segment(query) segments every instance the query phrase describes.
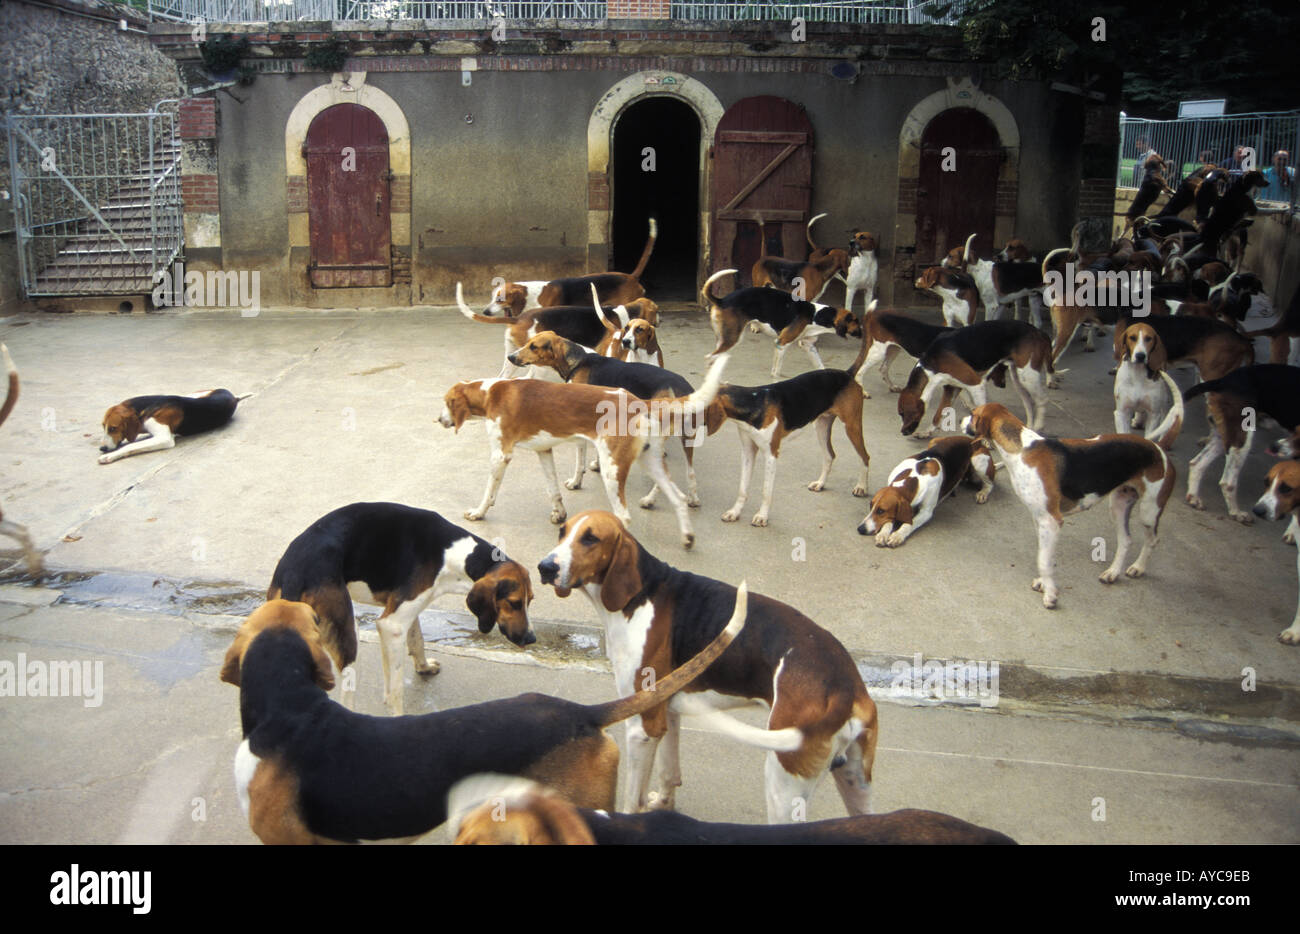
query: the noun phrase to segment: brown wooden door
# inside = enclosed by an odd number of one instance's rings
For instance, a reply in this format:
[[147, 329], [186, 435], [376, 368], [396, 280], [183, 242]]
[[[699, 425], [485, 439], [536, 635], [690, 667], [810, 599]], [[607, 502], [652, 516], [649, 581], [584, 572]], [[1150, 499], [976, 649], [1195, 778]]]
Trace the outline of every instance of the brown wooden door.
[[[995, 128], [985, 115], [971, 108], [955, 108], [942, 112], [927, 125], [922, 135], [920, 171], [917, 199], [917, 231], [916, 260], [918, 265], [941, 261], [949, 249], [963, 245], [971, 232], [978, 235], [972, 247], [985, 258], [994, 253], [995, 198], [1000, 167], [1005, 155]], [[945, 152], [949, 146], [953, 151], [949, 160], [953, 171], [944, 171]]]
[[713, 152], [712, 198], [713, 224], [712, 261], [713, 269], [739, 268], [738, 285], [750, 284], [750, 267], [764, 253], [802, 260], [807, 254], [804, 226], [810, 217], [813, 144], [813, 129], [803, 107], [773, 95], [742, 99], [727, 110], [718, 124]]
[[381, 119], [372, 111], [358, 104], [339, 104], [322, 111], [309, 126], [305, 148], [307, 166], [310, 243], [310, 283], [315, 288], [382, 287], [391, 286], [390, 215], [388, 137]]

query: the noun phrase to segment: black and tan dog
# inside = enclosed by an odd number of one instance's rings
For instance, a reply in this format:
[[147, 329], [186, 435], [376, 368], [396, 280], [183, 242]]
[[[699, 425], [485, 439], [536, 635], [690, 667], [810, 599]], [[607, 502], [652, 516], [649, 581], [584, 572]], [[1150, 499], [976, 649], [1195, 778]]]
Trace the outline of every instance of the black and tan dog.
[[495, 775], [469, 777], [453, 787], [449, 800], [449, 817], [457, 845], [822, 845], [1015, 844], [1008, 836], [938, 812], [909, 809], [878, 815], [858, 815], [844, 818], [780, 825], [756, 825], [703, 822], [669, 810], [638, 814], [610, 813], [576, 807], [549, 789], [528, 780]]
[[736, 274], [736, 269], [717, 271], [705, 281], [700, 292], [703, 305], [709, 309], [710, 320], [718, 344], [708, 356], [715, 357], [737, 345], [748, 325], [775, 338], [776, 342], [771, 373], [774, 378], [779, 378], [784, 353], [789, 344], [798, 341], [819, 370], [825, 367], [815, 347], [816, 338], [829, 332], [841, 337], [858, 337], [862, 334], [860, 321], [849, 310], [797, 299], [791, 294], [776, 288], [752, 287], [738, 289], [719, 299], [711, 293], [712, 284], [722, 278]]
[[582, 807], [614, 807], [619, 751], [603, 728], [664, 704], [719, 657], [745, 625], [746, 593], [742, 584], [726, 627], [690, 661], [640, 692], [602, 705], [582, 705], [536, 693], [418, 716], [376, 717], [355, 713], [330, 700], [326, 693], [334, 684], [330, 659], [321, 644], [316, 613], [304, 603], [274, 599], [246, 618], [225, 657], [220, 679], [239, 687], [243, 740], [234, 759], [239, 800], [254, 833], [266, 844], [300, 844], [417, 838], [445, 822], [448, 791], [460, 779], [485, 771], [517, 775], [548, 784]]
[[100, 448], [99, 464], [110, 464], [124, 457], [173, 448], [176, 435], [190, 436], [222, 427], [231, 420], [239, 401], [247, 396], [236, 397], [227, 389], [215, 389], [188, 396], [160, 395], [133, 397], [109, 408], [103, 418], [104, 440]]
[[[275, 569], [266, 598], [306, 602], [318, 613], [322, 644], [340, 671], [353, 663], [357, 655], [357, 639], [352, 600], [384, 607], [377, 624], [383, 666], [385, 702], [392, 713], [402, 714], [403, 640], [418, 672], [431, 676], [439, 670], [438, 662], [426, 658], [418, 614], [443, 594], [467, 594], [466, 605], [476, 615], [480, 631], [486, 634], [496, 625], [512, 643], [523, 647], [536, 641], [526, 613], [533, 594], [527, 568], [507, 557], [500, 548], [460, 528], [434, 512], [392, 503], [353, 503], [322, 516], [291, 542]], [[350, 708], [355, 687], [348, 678], [343, 687], [342, 701]]]
[[735, 422], [740, 436], [742, 459], [738, 499], [722, 517], [726, 523], [738, 520], [746, 502], [756, 454], [762, 449], [765, 465], [762, 507], [751, 519], [752, 526], [767, 526], [773, 498], [776, 466], [783, 441], [796, 432], [814, 423], [823, 455], [823, 468], [820, 477], [807, 485], [814, 493], [823, 490], [835, 457], [830, 431], [838, 417], [862, 463], [859, 479], [851, 491], [855, 497], [866, 497], [869, 457], [862, 430], [863, 394], [855, 379], [867, 355], [868, 339], [864, 331], [860, 353], [847, 370], [823, 369], [808, 372], [784, 381], [753, 387], [724, 384], [705, 412], [705, 424], [711, 436], [729, 419]]

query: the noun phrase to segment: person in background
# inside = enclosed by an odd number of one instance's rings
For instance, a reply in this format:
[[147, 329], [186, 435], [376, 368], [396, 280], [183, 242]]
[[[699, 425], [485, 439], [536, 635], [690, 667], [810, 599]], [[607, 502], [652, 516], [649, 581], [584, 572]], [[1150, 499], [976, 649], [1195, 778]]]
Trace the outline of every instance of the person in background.
[[1151, 147], [1147, 138], [1143, 136], [1138, 136], [1134, 142], [1138, 153], [1137, 161], [1134, 167], [1133, 182], [1133, 187], [1140, 187], [1146, 176], [1146, 171], [1145, 167], [1150, 156], [1155, 155], [1155, 150]]
[[1272, 163], [1263, 173], [1268, 185], [1257, 194], [1257, 199], [1289, 203], [1292, 199], [1295, 182], [1295, 169], [1289, 165], [1289, 153], [1283, 150], [1273, 153]]
[[1241, 176], [1244, 171], [1244, 164], [1247, 148], [1245, 144], [1238, 144], [1235, 148], [1232, 157], [1226, 160], [1222, 163], [1222, 167], [1228, 170], [1229, 176], [1235, 178]]

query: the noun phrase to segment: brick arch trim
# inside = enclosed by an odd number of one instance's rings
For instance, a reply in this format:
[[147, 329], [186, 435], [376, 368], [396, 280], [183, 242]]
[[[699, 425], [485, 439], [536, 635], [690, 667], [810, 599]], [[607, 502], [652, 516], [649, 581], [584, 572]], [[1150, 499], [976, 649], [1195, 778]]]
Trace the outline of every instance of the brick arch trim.
[[609, 261], [610, 224], [612, 215], [610, 167], [613, 130], [619, 116], [629, 105], [651, 96], [673, 96], [690, 106], [700, 120], [700, 243], [704, 255], [700, 269], [707, 269], [708, 262], [710, 166], [707, 156], [724, 109], [716, 95], [698, 80], [675, 72], [654, 70], [634, 73], [614, 84], [598, 101], [589, 119], [587, 135], [588, 157], [588, 266], [593, 269], [606, 267]]
[[408, 121], [399, 105], [386, 92], [365, 83], [366, 72], [334, 73], [329, 84], [318, 86], [300, 98], [287, 119], [285, 130], [285, 147], [289, 210], [289, 238], [291, 247], [309, 247], [310, 240], [307, 222], [306, 165], [302, 152], [310, 125], [322, 111], [340, 103], [355, 103], [373, 111], [384, 124], [389, 140], [389, 166], [392, 173], [391, 224], [392, 245], [409, 249], [411, 242], [411, 141]]

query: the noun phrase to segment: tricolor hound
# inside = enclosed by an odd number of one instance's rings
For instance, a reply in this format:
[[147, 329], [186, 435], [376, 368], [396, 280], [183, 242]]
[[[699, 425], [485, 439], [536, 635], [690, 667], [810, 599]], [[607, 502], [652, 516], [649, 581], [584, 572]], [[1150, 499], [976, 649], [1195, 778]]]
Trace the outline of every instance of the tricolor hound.
[[1115, 401], [1114, 423], [1116, 432], [1124, 435], [1140, 425], [1147, 429], [1149, 439], [1170, 405], [1168, 388], [1159, 376], [1169, 366], [1164, 346], [1157, 332], [1147, 323], [1139, 322], [1117, 332], [1123, 352], [1116, 373], [1113, 392]]
[[[194, 435], [224, 426], [231, 420], [239, 401], [247, 396], [236, 397], [226, 389], [218, 389], [187, 396], [160, 395], [133, 397], [109, 408], [103, 418], [104, 437], [98, 463], [109, 464], [128, 456], [174, 448], [176, 435]], [[135, 440], [145, 433], [147, 438]]]
[[[746, 627], [729, 650], [683, 693], [629, 720], [623, 808], [636, 812], [652, 805], [672, 809], [681, 778], [678, 735], [681, 715], [700, 715], [709, 725], [741, 741], [770, 751], [764, 775], [769, 824], [798, 821], [820, 780], [829, 771], [850, 814], [867, 813], [878, 728], [876, 710], [852, 658], [835, 637], [790, 606], [757, 594], [750, 594]], [[612, 514], [591, 510], [571, 518], [561, 530], [559, 545], [537, 566], [543, 583], [553, 585], [560, 598], [579, 588], [591, 602], [602, 624], [617, 689], [622, 693], [677, 668], [717, 635], [737, 598], [733, 586], [670, 567], [647, 552]], [[743, 724], [721, 711], [756, 702], [766, 703], [771, 709], [766, 730]], [[655, 755], [662, 738], [665, 753], [657, 796], [652, 800], [648, 792]]]
[[1181, 427], [1184, 409], [1177, 388], [1167, 373], [1162, 373], [1174, 396], [1174, 406], [1156, 433], [1158, 442], [1126, 435], [1109, 435], [1088, 439], [1050, 439], [1029, 430], [1001, 404], [980, 405], [963, 422], [963, 431], [976, 439], [989, 442], [997, 449], [1016, 494], [1029, 509], [1038, 533], [1037, 576], [1030, 587], [1043, 594], [1043, 605], [1050, 610], [1057, 606], [1058, 592], [1054, 577], [1056, 541], [1066, 515], [1089, 508], [1109, 493], [1118, 536], [1114, 561], [1099, 577], [1104, 584], [1118, 581], [1131, 541], [1128, 522], [1135, 505], [1146, 536], [1138, 558], [1123, 572], [1134, 579], [1145, 574], [1149, 557], [1156, 544], [1159, 520], [1174, 487], [1177, 472], [1168, 453]]
[[[1268, 487], [1253, 509], [1256, 516], [1274, 521], [1290, 515], [1289, 533], [1291, 537], [1290, 543], [1295, 544], [1295, 531], [1300, 520], [1300, 461], [1290, 460], [1275, 464], [1270, 470], [1268, 476]], [[1300, 607], [1292, 624], [1277, 637], [1282, 643], [1293, 645], [1300, 644]], [[1297, 560], [1297, 572], [1300, 576], [1300, 554]]]
[[780, 825], [756, 825], [703, 822], [672, 811], [626, 814], [578, 808], [554, 792], [530, 780], [498, 775], [479, 775], [458, 782], [449, 795], [448, 818], [457, 845], [764, 845], [1015, 844], [1008, 836], [938, 812], [909, 809], [878, 815], [860, 815], [836, 819]]
[[742, 464], [738, 496], [733, 506], [721, 517], [724, 522], [736, 522], [746, 502], [756, 454], [762, 448], [765, 461], [762, 507], [751, 519], [751, 524], [758, 527], [767, 526], [773, 497], [776, 466], [783, 440], [810, 424], [815, 424], [819, 442], [824, 451], [822, 472], [818, 479], [808, 484], [809, 491], [820, 492], [824, 487], [835, 457], [831, 439], [831, 428], [838, 417], [862, 463], [861, 474], [851, 493], [858, 497], [866, 497], [869, 458], [862, 431], [862, 393], [855, 379], [868, 350], [864, 342], [855, 361], [847, 370], [829, 369], [811, 371], [781, 382], [755, 387], [724, 385], [706, 412], [706, 425], [711, 435], [729, 418], [736, 423], [741, 441]]
[[[352, 600], [384, 607], [376, 626], [380, 643], [386, 705], [393, 714], [403, 713], [403, 641], [420, 674], [437, 674], [439, 663], [426, 657], [418, 615], [443, 594], [467, 594], [466, 605], [476, 615], [480, 632], [487, 633], [495, 626], [514, 644], [522, 647], [537, 641], [526, 614], [533, 594], [527, 568], [508, 558], [498, 547], [456, 526], [437, 513], [395, 503], [353, 503], [335, 510], [317, 520], [291, 542], [276, 566], [266, 598], [305, 602], [317, 613], [322, 645], [341, 671], [354, 662], [357, 655], [357, 639]], [[351, 708], [355, 689], [350, 677], [344, 681], [342, 701]]]
[[[1225, 376], [1233, 370], [1254, 363], [1254, 350], [1252, 342], [1231, 326], [1210, 318], [1180, 315], [1166, 317], [1153, 315], [1141, 319], [1140, 323], [1150, 328], [1159, 340], [1168, 367], [1188, 362], [1194, 365], [1201, 380], [1212, 380]], [[1115, 331], [1114, 346], [1114, 358], [1120, 362], [1125, 351], [1124, 334], [1137, 319], [1124, 317], [1120, 319]]]
[[457, 430], [469, 419], [486, 419], [491, 450], [489, 481], [480, 505], [464, 514], [470, 520], [482, 519], [494, 502], [502, 478], [516, 447], [537, 451], [552, 504], [550, 520], [558, 525], [567, 517], [554, 467], [553, 448], [567, 441], [584, 439], [595, 443], [602, 479], [612, 508], [622, 520], [630, 521], [624, 491], [631, 467], [639, 461], [670, 500], [677, 513], [684, 548], [695, 544], [686, 498], [666, 473], [663, 437], [693, 429], [716, 396], [727, 357], [723, 355], [712, 364], [700, 389], [685, 397], [647, 402], [624, 390], [588, 385], [556, 384], [538, 380], [475, 380], [456, 384], [447, 392], [439, 423]]
[[902, 434], [924, 438], [930, 435], [931, 427], [921, 428], [934, 397], [942, 390], [944, 394], [938, 414], [950, 404], [959, 390], [968, 391], [976, 406], [986, 402], [985, 380], [998, 380], [1003, 372], [1009, 373], [1014, 387], [1026, 409], [1026, 418], [1035, 430], [1041, 429], [1045, 415], [1048, 388], [1053, 374], [1049, 339], [1039, 330], [1024, 322], [1014, 320], [983, 321], [936, 337], [921, 355], [899, 397], [898, 411], [902, 421]]
[[913, 286], [918, 290], [930, 291], [942, 300], [942, 312], [946, 326], [955, 327], [970, 325], [975, 319], [977, 302], [979, 298], [979, 292], [974, 279], [967, 274], [938, 265], [924, 267]]
[[[22, 547], [29, 573], [35, 576], [43, 575], [43, 562], [26, 527], [5, 518], [0, 510], [0, 534], [16, 540]], [[7, 392], [3, 405], [0, 405], [0, 426], [5, 422], [18, 401], [20, 384], [18, 372], [5, 345], [0, 342], [0, 350], [7, 373]]]
[[1025, 242], [1018, 238], [1012, 238], [993, 260], [980, 260], [971, 247], [977, 234], [971, 234], [963, 247], [956, 247], [949, 251], [942, 264], [947, 268], [966, 273], [974, 280], [985, 310], [985, 320], [1000, 320], [1003, 316], [1003, 307], [1008, 304], [1013, 306], [1013, 319], [1020, 316], [1014, 312], [1022, 299], [1028, 298], [1030, 309], [1029, 318], [1036, 327], [1042, 327], [1042, 274]]
[[[551, 368], [566, 382], [624, 389], [642, 400], [665, 399], [688, 396], [695, 390], [685, 378], [661, 367], [643, 363], [626, 362], [592, 352], [551, 332], [541, 332], [508, 358], [515, 366], [537, 366]], [[694, 448], [702, 438], [703, 426], [684, 425], [681, 435], [688, 473], [688, 505], [699, 506], [698, 482], [693, 465]], [[586, 446], [584, 441], [578, 445], [578, 458], [573, 478], [564, 484], [568, 490], [580, 489], [586, 467]], [[658, 489], [656, 485], [642, 502], [645, 507], [652, 505]]]
[[934, 440], [925, 451], [919, 452], [901, 462], [890, 474], [888, 484], [873, 496], [869, 512], [858, 527], [859, 535], [874, 535], [877, 547], [899, 547], [911, 534], [930, 521], [939, 503], [946, 498], [964, 481], [980, 487], [975, 499], [978, 504], [986, 503], [993, 489], [995, 468], [987, 444], [961, 436], [953, 436]]
[[[873, 233], [863, 230], [852, 230], [850, 234], [850, 239], [847, 251], [843, 251], [848, 261], [847, 271], [844, 275], [845, 291], [844, 307], [851, 311], [858, 293], [864, 293], [864, 304], [868, 306], [874, 301], [878, 275], [877, 240]], [[823, 213], [812, 218], [807, 225], [807, 239], [813, 250], [811, 258], [816, 259], [841, 251], [820, 249], [812, 238], [812, 225], [827, 215]]]
[[632, 273], [606, 272], [566, 278], [503, 283], [494, 287], [489, 303], [483, 311], [483, 316], [520, 316], [525, 310], [537, 307], [575, 306], [584, 304], [589, 299], [589, 289], [594, 286], [597, 290], [601, 304], [607, 305], [626, 304], [644, 296], [645, 292], [639, 281], [640, 275], [644, 272], [657, 238], [657, 222], [651, 217], [649, 236], [637, 265]]
[[[551, 331], [594, 350], [606, 338], [607, 328], [602, 317], [597, 315], [591, 304], [531, 309], [516, 317], [487, 317], [473, 312], [464, 301], [462, 286], [458, 282], [456, 292], [457, 302], [462, 314], [476, 322], [505, 326], [504, 335], [504, 358], [500, 378], [511, 377], [520, 369], [509, 362], [508, 356], [537, 334], [546, 331]], [[618, 319], [620, 326], [626, 326], [631, 318], [644, 318], [652, 324], [658, 324], [658, 306], [648, 298], [641, 298], [621, 305], [610, 307], [607, 313]]]
[[708, 356], [715, 356], [730, 350], [740, 341], [747, 324], [776, 339], [771, 376], [779, 378], [784, 353], [788, 345], [797, 340], [819, 370], [825, 367], [816, 349], [815, 342], [819, 336], [832, 332], [841, 337], [859, 337], [862, 332], [859, 320], [848, 310], [796, 299], [789, 293], [774, 288], [752, 287], [739, 289], [720, 299], [711, 293], [712, 283], [737, 272], [733, 268], [714, 273], [706, 280], [700, 291], [702, 302], [709, 310], [711, 324], [718, 344]]
[[1250, 514], [1240, 509], [1237, 502], [1237, 481], [1253, 441], [1258, 417], [1267, 415], [1290, 433], [1300, 427], [1300, 368], [1274, 364], [1263, 364], [1239, 368], [1222, 377], [1197, 384], [1184, 395], [1187, 400], [1207, 392], [1207, 406], [1212, 429], [1208, 444], [1190, 461], [1186, 502], [1194, 508], [1205, 509], [1200, 494], [1202, 480], [1210, 465], [1226, 452], [1224, 469], [1219, 483], [1230, 517], [1248, 525], [1253, 521]]
[[858, 374], [858, 382], [863, 384], [865, 372], [878, 365], [881, 376], [892, 392], [901, 392], [903, 387], [895, 385], [889, 373], [889, 367], [900, 350], [918, 359], [936, 338], [955, 330], [950, 327], [932, 325], [901, 314], [877, 311], [873, 301], [869, 306], [862, 323], [869, 352]]
[[417, 838], [445, 822], [448, 791], [458, 780], [486, 771], [514, 774], [553, 786], [580, 807], [613, 808], [617, 785], [618, 747], [603, 728], [662, 705], [728, 648], [745, 622], [745, 592], [742, 584], [727, 626], [699, 655], [643, 692], [591, 707], [536, 693], [418, 716], [376, 717], [355, 713], [330, 700], [326, 692], [334, 683], [330, 659], [321, 645], [315, 612], [304, 603], [277, 600], [264, 604], [244, 621], [225, 657], [220, 680], [240, 687], [240, 717], [244, 739], [236, 753], [234, 770], [239, 800], [254, 833], [266, 844], [300, 844]]

